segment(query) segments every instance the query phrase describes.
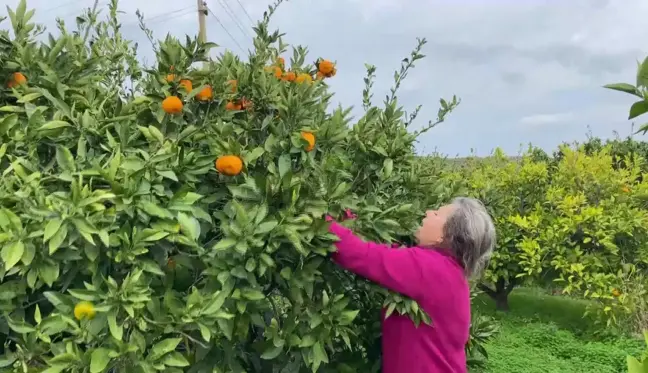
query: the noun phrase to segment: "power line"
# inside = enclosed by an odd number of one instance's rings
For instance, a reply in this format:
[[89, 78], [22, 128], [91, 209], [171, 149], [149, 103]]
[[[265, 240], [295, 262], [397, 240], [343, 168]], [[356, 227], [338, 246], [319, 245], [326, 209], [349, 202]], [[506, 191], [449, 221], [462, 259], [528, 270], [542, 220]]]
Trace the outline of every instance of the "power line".
[[[183, 11], [188, 9], [192, 11], [194, 10], [195, 6], [189, 6], [183, 8], [177, 9], [173, 11], [162, 13], [148, 18], [144, 18], [144, 21], [151, 21], [155, 19], [169, 15]], [[190, 12], [184, 12], [182, 15], [189, 13]]]
[[251, 23], [254, 24], [254, 22], [252, 18], [250, 16], [245, 8], [242, 4], [240, 0], [236, 0], [241, 8], [244, 12]]
[[238, 18], [234, 13], [227, 3], [222, 0], [218, 0], [221, 5], [225, 10], [235, 23], [236, 25], [246, 37], [251, 38], [251, 36], [245, 31]]
[[242, 47], [238, 42], [227, 29], [220, 20], [214, 13], [206, 4], [205, 6], [211, 16], [213, 16], [217, 22], [221, 27], [235, 43], [243, 53], [245, 53], [244, 49]]

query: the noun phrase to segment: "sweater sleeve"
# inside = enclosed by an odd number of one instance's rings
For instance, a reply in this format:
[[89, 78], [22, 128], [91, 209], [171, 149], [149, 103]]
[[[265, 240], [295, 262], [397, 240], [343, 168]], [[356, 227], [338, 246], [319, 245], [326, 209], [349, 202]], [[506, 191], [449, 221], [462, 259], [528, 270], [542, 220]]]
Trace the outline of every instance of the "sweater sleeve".
[[352, 231], [333, 221], [329, 230], [341, 239], [336, 243], [337, 251], [332, 256], [333, 260], [342, 267], [356, 274], [366, 278], [386, 288], [414, 299], [420, 299], [425, 285], [423, 278], [423, 262], [420, 250], [415, 248], [393, 249], [385, 245], [367, 242], [354, 235]]

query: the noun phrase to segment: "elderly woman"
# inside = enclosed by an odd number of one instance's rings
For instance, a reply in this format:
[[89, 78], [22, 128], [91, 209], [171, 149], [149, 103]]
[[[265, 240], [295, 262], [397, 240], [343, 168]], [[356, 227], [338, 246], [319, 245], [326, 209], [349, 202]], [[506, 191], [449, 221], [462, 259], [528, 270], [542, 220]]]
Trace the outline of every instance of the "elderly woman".
[[341, 239], [336, 243], [337, 251], [333, 256], [334, 261], [344, 268], [414, 300], [425, 310], [432, 320], [432, 325], [421, 324], [418, 328], [407, 316], [393, 315], [382, 321], [382, 339], [383, 373], [462, 373], [467, 371], [465, 349], [469, 337], [470, 321], [470, 292], [468, 279], [480, 274], [492, 252], [496, 238], [494, 225], [482, 202], [469, 198], [457, 198], [450, 204], [428, 212], [416, 234], [418, 247], [393, 249], [386, 245], [364, 242], [345, 227], [333, 221], [329, 229]]

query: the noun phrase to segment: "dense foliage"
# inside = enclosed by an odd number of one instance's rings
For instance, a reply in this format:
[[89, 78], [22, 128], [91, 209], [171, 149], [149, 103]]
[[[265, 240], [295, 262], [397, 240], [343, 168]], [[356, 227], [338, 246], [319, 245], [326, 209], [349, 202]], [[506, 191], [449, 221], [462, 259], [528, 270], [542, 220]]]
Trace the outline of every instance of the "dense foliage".
[[[60, 23], [57, 35], [42, 36], [44, 30], [30, 21], [34, 14], [22, 1], [16, 10], [8, 10], [12, 30], [0, 31], [0, 75], [7, 78], [0, 96], [0, 244], [0, 337], [3, 343], [0, 370], [15, 372], [230, 372], [377, 371], [379, 364], [379, 312], [383, 304], [389, 313], [408, 314], [417, 323], [431, 321], [415, 302], [377, 288], [339, 269], [325, 258], [335, 247], [323, 215], [338, 216], [348, 208], [359, 214], [353, 228], [369, 239], [407, 244], [426, 207], [437, 205], [452, 194], [452, 186], [429, 177], [413, 153], [417, 136], [438, 124], [458, 103], [457, 99], [442, 101], [437, 120], [417, 131], [407, 131], [418, 111], [407, 117], [397, 102], [397, 90], [417, 59], [426, 40], [421, 41], [395, 74], [394, 86], [381, 109], [373, 105], [371, 89], [375, 68], [369, 66], [364, 97], [365, 114], [350, 127], [349, 109], [330, 110], [326, 79], [335, 77], [335, 63], [323, 58], [307, 64], [306, 48], [294, 47], [289, 65], [281, 56], [288, 50], [279, 32], [268, 30], [269, 20], [277, 5], [270, 7], [256, 28], [255, 48], [245, 61], [227, 51], [214, 61], [208, 57], [212, 46], [187, 37], [184, 43], [170, 36], [154, 45], [158, 61], [147, 69], [138, 62], [134, 45], [121, 35], [116, 0], [111, 1], [105, 22], [94, 8], [79, 17], [75, 32]], [[490, 325], [482, 321], [472, 332], [481, 339], [488, 337]], [[478, 339], [467, 348], [479, 354]]]
[[489, 208], [496, 222], [498, 234], [497, 246], [484, 280], [480, 287], [496, 301], [500, 309], [508, 309], [507, 296], [518, 284], [531, 283], [552, 287], [558, 286], [563, 293], [591, 298], [600, 306], [594, 309], [601, 313], [607, 323], [614, 323], [619, 315], [631, 315], [644, 300], [640, 275], [646, 268], [648, 249], [648, 212], [645, 208], [646, 184], [641, 176], [646, 161], [634, 151], [612, 155], [615, 143], [594, 147], [591, 142], [585, 145], [561, 146], [554, 156], [543, 156], [534, 148], [519, 158], [509, 158], [498, 150], [490, 157], [479, 159], [468, 159], [459, 164], [454, 164], [447, 172], [449, 178], [462, 180], [467, 193], [483, 200]]

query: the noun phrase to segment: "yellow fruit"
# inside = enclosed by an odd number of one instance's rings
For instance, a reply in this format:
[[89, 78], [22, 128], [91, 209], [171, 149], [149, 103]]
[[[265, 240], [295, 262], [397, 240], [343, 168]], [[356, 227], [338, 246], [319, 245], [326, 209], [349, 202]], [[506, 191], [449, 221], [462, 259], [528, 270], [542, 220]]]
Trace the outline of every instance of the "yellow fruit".
[[162, 103], [162, 107], [165, 113], [170, 114], [177, 114], [181, 113], [183, 108], [183, 104], [181, 100], [176, 96], [170, 96], [166, 98], [165, 98]]
[[238, 90], [237, 89], [238, 85], [237, 80], [229, 80], [228, 83], [229, 84], [231, 88], [231, 92], [234, 93]]
[[310, 74], [304, 73], [302, 73], [296, 76], [295, 82], [300, 84], [305, 82], [307, 83], [311, 83], [312, 81], [312, 77]]
[[235, 176], [241, 173], [243, 167], [243, 163], [240, 157], [233, 155], [226, 155], [218, 157], [215, 162], [215, 166], [218, 172], [224, 175], [229, 176]]
[[88, 319], [92, 319], [96, 315], [96, 311], [92, 303], [85, 301], [76, 304], [74, 308], [74, 315], [77, 320]]
[[166, 77], [166, 81], [170, 83], [174, 81], [175, 81], [176, 77], [176, 75], [174, 74], [168, 74]]

